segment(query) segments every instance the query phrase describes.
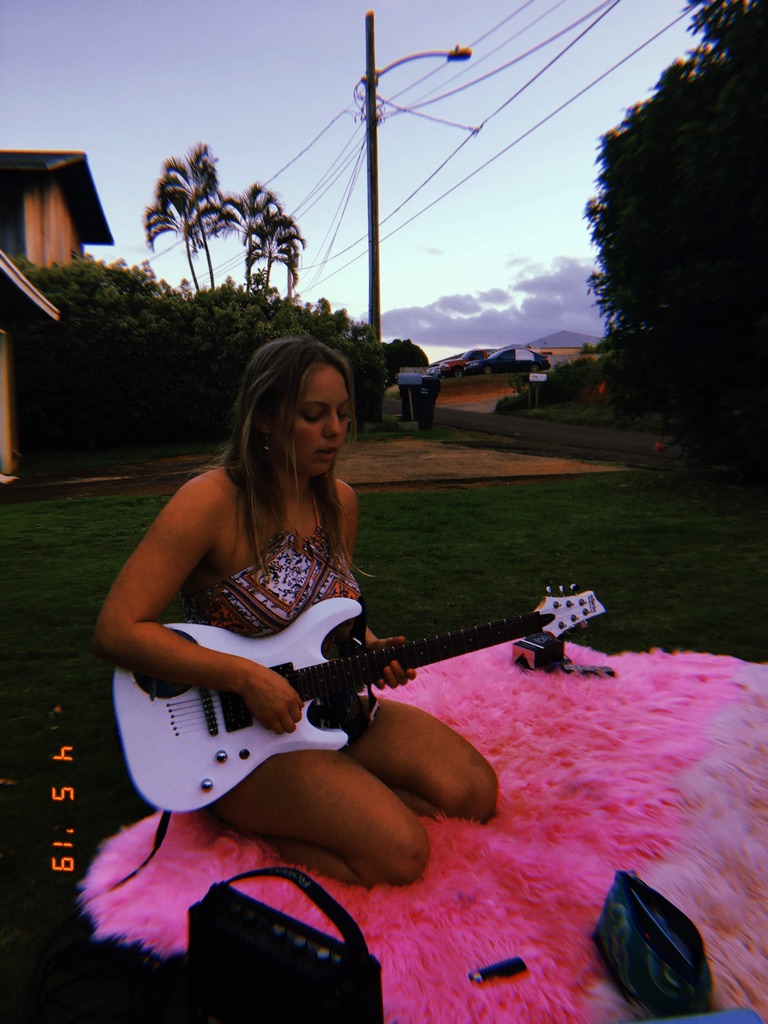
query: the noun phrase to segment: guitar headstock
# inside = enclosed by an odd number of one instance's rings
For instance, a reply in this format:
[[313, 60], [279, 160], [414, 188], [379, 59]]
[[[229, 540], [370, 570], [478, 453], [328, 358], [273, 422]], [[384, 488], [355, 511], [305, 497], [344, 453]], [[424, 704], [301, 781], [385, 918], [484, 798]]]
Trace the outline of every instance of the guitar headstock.
[[553, 614], [554, 620], [543, 627], [544, 631], [556, 637], [580, 625], [585, 625], [591, 618], [604, 613], [605, 609], [595, 596], [593, 591], [585, 591], [577, 593], [577, 587], [573, 585], [567, 593], [562, 586], [558, 588], [559, 593], [554, 594], [551, 587], [547, 587], [547, 595], [535, 609], [540, 614]]

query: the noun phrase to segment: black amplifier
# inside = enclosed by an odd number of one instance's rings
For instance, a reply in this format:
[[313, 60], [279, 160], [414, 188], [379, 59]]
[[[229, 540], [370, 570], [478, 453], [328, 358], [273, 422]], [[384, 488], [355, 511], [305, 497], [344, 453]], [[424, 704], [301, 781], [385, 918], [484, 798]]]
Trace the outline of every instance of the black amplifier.
[[203, 900], [189, 909], [188, 984], [189, 1024], [243, 1024], [270, 1021], [328, 1024], [383, 1024], [383, 1010], [379, 962], [370, 954], [357, 924], [331, 896], [308, 876], [298, 870], [277, 868], [237, 875], [231, 882], [261, 874], [285, 878], [299, 886], [339, 929], [345, 942], [318, 930], [232, 888], [229, 882], [213, 885]]

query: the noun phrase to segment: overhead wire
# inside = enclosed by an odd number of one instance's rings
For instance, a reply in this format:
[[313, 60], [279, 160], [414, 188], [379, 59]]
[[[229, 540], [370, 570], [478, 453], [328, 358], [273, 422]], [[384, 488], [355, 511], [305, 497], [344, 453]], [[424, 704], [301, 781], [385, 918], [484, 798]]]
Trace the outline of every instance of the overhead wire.
[[286, 170], [295, 163], [312, 148], [327, 131], [342, 117], [347, 113], [354, 117], [354, 112], [347, 106], [333, 117], [330, 122], [298, 153], [274, 174], [264, 182], [265, 186], [269, 184], [282, 174]]
[[[497, 160], [581, 97], [655, 41], [675, 25], [688, 16], [689, 11], [684, 11], [662, 28], [610, 67], [532, 126], [455, 184], [381, 238], [380, 242], [387, 240], [421, 216]], [[330, 279], [366, 255], [363, 251], [315, 283], [315, 287]], [[387, 219], [394, 215], [409, 200], [405, 200], [398, 208], [388, 215]], [[364, 239], [360, 239], [345, 251], [357, 244]]]
[[[469, 49], [474, 49], [477, 44], [500, 29], [506, 23], [511, 20], [532, 4], [536, 0], [527, 0], [522, 5], [495, 25], [469, 44]], [[433, 77], [443, 69], [442, 65], [431, 70], [404, 87], [397, 93], [393, 94], [392, 99], [396, 99], [415, 88], [423, 82]], [[467, 72], [468, 68], [464, 68], [449, 80], [454, 80]], [[560, 4], [567, 0], [559, 0]], [[481, 62], [488, 57], [483, 57]], [[475, 60], [475, 66], [479, 62]]]
[[[335, 229], [327, 248], [319, 263], [303, 268], [304, 270], [318, 268], [315, 277], [306, 287], [312, 287], [315, 281], [322, 273], [329, 259], [345, 214], [359, 177], [365, 159], [366, 151], [364, 142], [360, 147], [357, 160], [343, 197], [342, 202], [337, 208], [336, 215], [337, 220]], [[328, 237], [328, 231], [320, 246], [321, 249]]]
[[[304, 214], [314, 206], [331, 187], [349, 165], [357, 158], [356, 153], [352, 153], [347, 159], [335, 176], [320, 194], [310, 203], [309, 201], [323, 184], [336, 165], [343, 157], [345, 153], [360, 130], [358, 125], [332, 163], [319, 180], [291, 214], [294, 219], [303, 205], [308, 203], [303, 210]], [[284, 170], [297, 160], [299, 156], [307, 152], [322, 135], [347, 111], [345, 110], [336, 116], [301, 152], [267, 181], [273, 181]], [[219, 274], [232, 269], [244, 259], [242, 253], [238, 253], [214, 267], [214, 273]]]
[[[404, 206], [436, 176], [458, 153], [469, 140], [470, 138], [475, 136], [482, 126], [469, 126], [447, 121], [443, 119], [430, 117], [429, 115], [420, 115], [425, 116], [430, 120], [435, 120], [448, 125], [468, 131], [470, 134], [462, 142], [420, 185], [417, 189], [413, 192], [397, 207], [380, 222], [384, 224]], [[331, 258], [330, 249], [321, 260], [319, 266], [325, 266], [332, 259], [336, 260], [366, 239], [364, 234]], [[530, 5], [530, 1], [525, 3], [509, 16], [501, 21], [498, 25], [479, 38], [485, 38], [502, 25], [521, 12]], [[382, 104], [392, 106], [397, 110], [399, 105], [397, 105], [386, 99], [382, 99]], [[356, 97], [360, 103], [362, 98], [359, 94], [359, 82], [355, 92]], [[410, 108], [398, 108], [404, 113], [415, 113]], [[568, 27], [567, 31], [581, 23], [584, 19], [583, 18]], [[610, 0], [604, 0], [604, 3], [598, 6], [597, 11], [612, 1]], [[338, 233], [338, 226], [333, 238], [335, 239]], [[555, 4], [550, 11], [556, 8], [560, 4]], [[613, 0], [614, 5], [621, 0]], [[312, 268], [319, 264], [311, 264]], [[552, 37], [553, 40], [558, 37], [557, 35]], [[316, 279], [313, 279], [313, 285]]]
[[[497, 69], [439, 97], [428, 102], [432, 103], [465, 90], [510, 67], [563, 35], [597, 12], [601, 12], [598, 18], [565, 47], [518, 90], [483, 120], [477, 128], [450, 122], [443, 122], [471, 133], [417, 188], [382, 220], [381, 224], [386, 223], [414, 198], [458, 153], [477, 132], [511, 103], [581, 39], [621, 1], [605, 0], [587, 14], [545, 41]], [[688, 15], [685, 11], [607, 70], [474, 170], [384, 236], [380, 242], [387, 240], [450, 195], [557, 115]], [[357, 134], [357, 128], [330, 167], [299, 205], [299, 209], [317, 194], [315, 200], [304, 209], [305, 213], [322, 198], [354, 160], [354, 167], [334, 217], [336, 224], [331, 240], [321, 260], [308, 266], [304, 270], [318, 268], [318, 275], [328, 263], [338, 259], [365, 240], [367, 235], [362, 236], [331, 257], [331, 253], [362, 167], [362, 148], [346, 160], [327, 185], [328, 178]], [[273, 181], [312, 148], [327, 131], [342, 117], [351, 111], [345, 107], [293, 158], [268, 179], [267, 183]], [[339, 273], [366, 255], [364, 251], [318, 280], [316, 274], [309, 287], [315, 287]], [[472, 45], [488, 37], [528, 7], [533, 0], [529, 0], [480, 37]], [[382, 103], [391, 106], [399, 113], [410, 113], [419, 117], [416, 107], [427, 106], [427, 102], [420, 102], [409, 108], [401, 108], [390, 100], [382, 99]], [[232, 267], [243, 259], [239, 253], [213, 269], [218, 273]], [[161, 253], [155, 254], [153, 260], [181, 244], [180, 239]], [[437, 72], [431, 72], [412, 84], [418, 84]], [[544, 14], [556, 9], [565, 0], [560, 0]], [[323, 241], [323, 245], [333, 226], [333, 219]], [[527, 26], [512, 38], [516, 38], [531, 26]], [[410, 87], [394, 95], [401, 95]], [[497, 52], [505, 43], [492, 52]]]
[[[578, 19], [556, 33], [505, 63], [481, 76], [450, 91], [415, 104], [411, 104], [410, 109], [415, 110], [428, 105], [439, 102], [477, 85], [499, 74], [537, 52], [545, 48], [574, 29], [605, 8], [604, 12], [592, 25], [608, 14], [622, 0], [602, 0], [602, 2]], [[582, 36], [578, 36], [573, 42], [578, 42]], [[591, 30], [591, 24], [585, 31]]]
[[[331, 178], [326, 187], [322, 187], [358, 132], [357, 128], [331, 166], [296, 207], [291, 215], [295, 217], [301, 212], [306, 213], [324, 196], [354, 159], [354, 155], [344, 163], [340, 170]], [[345, 107], [334, 116], [313, 138], [310, 142], [276, 172], [263, 182], [268, 186], [303, 156], [325, 135], [336, 122], [347, 114], [353, 114], [349, 107]], [[474, 41], [472, 46], [488, 37], [531, 5], [535, 0], [527, 0], [523, 4]], [[473, 126], [462, 125], [429, 115], [419, 114], [425, 119], [463, 129], [474, 134], [478, 129]], [[217, 274], [233, 268], [242, 258], [242, 254], [238, 254], [217, 265], [213, 270]], [[396, 95], [400, 95], [443, 69], [438, 67]], [[183, 240], [179, 239], [166, 249], [150, 258], [147, 262], [151, 262], [178, 246]], [[390, 101], [384, 101], [402, 113], [412, 112], [400, 107]], [[359, 239], [336, 256], [338, 257], [359, 243]], [[338, 233], [340, 222], [334, 234], [334, 240]], [[343, 208], [345, 212], [348, 205], [348, 198]], [[311, 204], [310, 198], [317, 196]], [[323, 263], [330, 257], [327, 255]], [[439, 172], [443, 165], [434, 173]], [[541, 18], [537, 18], [533, 24]]]
[[616, 70], [688, 15], [689, 11], [685, 11], [627, 55], [604, 72], [539, 121], [453, 186], [381, 239], [383, 241], [395, 234], [467, 182], [557, 115]]
[[591, 11], [592, 15], [596, 11], [608, 6], [602, 13], [575, 38], [564, 47], [542, 68], [531, 77], [510, 97], [494, 111], [486, 117], [472, 134], [462, 141], [446, 159], [397, 206], [380, 223], [384, 224], [408, 204], [451, 161], [455, 158], [467, 142], [477, 134], [492, 118], [496, 116], [527, 89], [559, 60], [586, 35], [614, 8], [619, 4], [622, 0], [608, 0]]
[[[445, 84], [449, 84], [465, 76], [482, 64], [486, 63], [491, 57], [522, 36], [537, 24], [545, 19], [569, 0], [559, 0], [520, 29], [505, 39], [495, 47], [480, 57], [473, 54], [474, 59], [471, 64], [466, 64], [449, 78]], [[479, 41], [483, 40], [516, 15], [530, 5], [530, 3], [523, 4], [521, 8], [477, 39], [469, 44], [470, 49], [474, 49]], [[436, 86], [418, 98], [417, 103], [433, 94], [441, 86]], [[398, 93], [394, 94], [392, 99], [396, 99], [404, 93], [411, 90], [412, 86], [407, 86]], [[434, 71], [424, 76], [412, 85], [419, 84], [436, 72]]]
[[[357, 150], [347, 154], [356, 136], [361, 133], [362, 125], [358, 125], [350, 138], [325, 173], [291, 212], [291, 216], [295, 218], [301, 213], [307, 213], [326, 193], [356, 158]], [[336, 171], [336, 166], [343, 159], [341, 165]]]

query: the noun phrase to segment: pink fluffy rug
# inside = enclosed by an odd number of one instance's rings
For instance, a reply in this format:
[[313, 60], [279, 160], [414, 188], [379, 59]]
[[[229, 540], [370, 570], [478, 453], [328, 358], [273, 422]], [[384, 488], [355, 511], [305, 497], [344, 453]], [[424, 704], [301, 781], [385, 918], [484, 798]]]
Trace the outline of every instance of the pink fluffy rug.
[[[567, 650], [574, 662], [612, 665], [615, 679], [523, 671], [512, 665], [510, 644], [423, 669], [417, 681], [397, 697], [425, 708], [461, 731], [492, 760], [501, 780], [498, 816], [485, 826], [446, 820], [428, 823], [433, 853], [422, 881], [403, 889], [380, 886], [370, 891], [318, 878], [357, 920], [381, 965], [387, 1024], [490, 1022], [611, 1022], [635, 1017], [609, 983], [590, 936], [616, 869], [633, 869], [690, 915], [703, 934], [715, 980], [718, 1008], [743, 1006], [768, 1015], [768, 802], [765, 795], [768, 733], [768, 667], [703, 654], [654, 652], [608, 657], [571, 644]], [[269, 847], [224, 829], [204, 813], [173, 816], [166, 841], [154, 860], [123, 888], [107, 891], [141, 862], [151, 847], [158, 816], [147, 818], [106, 841], [84, 880], [82, 899], [101, 937], [121, 936], [164, 953], [185, 949], [187, 906], [202, 898], [211, 884], [249, 869], [278, 863]], [[245, 882], [242, 889], [328, 931], [330, 927], [287, 882]], [[476, 986], [467, 979], [467, 969], [517, 955], [525, 958], [527, 973]]]

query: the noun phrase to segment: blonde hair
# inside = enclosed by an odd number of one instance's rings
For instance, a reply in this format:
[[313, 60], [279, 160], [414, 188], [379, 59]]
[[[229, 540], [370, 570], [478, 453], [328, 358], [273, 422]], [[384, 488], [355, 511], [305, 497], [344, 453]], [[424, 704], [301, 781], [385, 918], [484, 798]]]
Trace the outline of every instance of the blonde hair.
[[[274, 433], [280, 432], [288, 471], [296, 474], [296, 454], [294, 440], [294, 422], [311, 376], [320, 366], [332, 366], [343, 377], [350, 403], [350, 424], [354, 432], [354, 403], [352, 375], [346, 362], [340, 354], [311, 336], [277, 338], [260, 347], [251, 358], [244, 373], [232, 412], [232, 432], [222, 455], [221, 464], [242, 495], [245, 526], [252, 544], [255, 558], [263, 567], [268, 544], [275, 532], [283, 527], [285, 515], [284, 498], [269, 449], [265, 449], [264, 421], [268, 421]], [[335, 469], [333, 464], [327, 473], [310, 479], [319, 518], [328, 536], [331, 555], [336, 561], [345, 556], [342, 539], [342, 509], [338, 496]]]

